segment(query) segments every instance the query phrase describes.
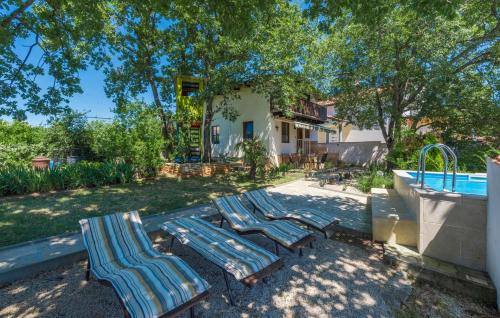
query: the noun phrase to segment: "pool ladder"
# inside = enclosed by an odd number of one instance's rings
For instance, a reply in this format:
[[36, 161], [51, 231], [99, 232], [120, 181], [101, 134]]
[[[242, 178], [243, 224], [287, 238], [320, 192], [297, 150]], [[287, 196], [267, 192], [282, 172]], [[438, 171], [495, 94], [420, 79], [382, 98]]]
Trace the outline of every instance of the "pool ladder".
[[454, 151], [448, 146], [444, 144], [428, 144], [423, 147], [420, 151], [418, 162], [418, 167], [416, 179], [416, 183], [419, 183], [420, 172], [422, 171], [421, 182], [421, 188], [424, 189], [424, 183], [426, 167], [426, 155], [430, 150], [435, 148], [439, 149], [443, 157], [445, 163], [444, 167], [443, 186], [444, 191], [446, 187], [446, 183], [448, 168], [448, 155], [451, 155], [454, 163], [453, 169], [452, 184], [452, 192], [455, 192], [456, 181], [457, 163], [457, 157]]

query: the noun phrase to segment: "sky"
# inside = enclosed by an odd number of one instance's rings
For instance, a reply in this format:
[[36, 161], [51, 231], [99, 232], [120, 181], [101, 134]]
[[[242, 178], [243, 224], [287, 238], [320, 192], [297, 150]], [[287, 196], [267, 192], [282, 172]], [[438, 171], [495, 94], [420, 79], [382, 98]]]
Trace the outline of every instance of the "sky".
[[[93, 69], [80, 72], [80, 80], [83, 93], [81, 94], [76, 94], [68, 100], [70, 100], [69, 104], [71, 108], [78, 111], [87, 113], [87, 116], [92, 117], [112, 118], [114, 114], [112, 111], [114, 104], [112, 100], [107, 97], [104, 91], [104, 72]], [[27, 118], [28, 123], [35, 125], [42, 125], [46, 124], [48, 117], [41, 115], [36, 115], [28, 113]]]

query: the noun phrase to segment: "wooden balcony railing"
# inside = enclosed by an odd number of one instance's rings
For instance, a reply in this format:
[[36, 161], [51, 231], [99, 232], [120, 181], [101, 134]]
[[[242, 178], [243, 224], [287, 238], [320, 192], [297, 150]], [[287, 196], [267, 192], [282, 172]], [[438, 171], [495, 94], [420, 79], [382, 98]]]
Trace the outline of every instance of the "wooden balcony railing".
[[[304, 117], [312, 120], [324, 122], [327, 121], [327, 111], [326, 107], [321, 106], [313, 102], [304, 100], [300, 100], [297, 104], [292, 107], [292, 111], [296, 117]], [[275, 113], [281, 113], [280, 110], [271, 106], [272, 112]]]

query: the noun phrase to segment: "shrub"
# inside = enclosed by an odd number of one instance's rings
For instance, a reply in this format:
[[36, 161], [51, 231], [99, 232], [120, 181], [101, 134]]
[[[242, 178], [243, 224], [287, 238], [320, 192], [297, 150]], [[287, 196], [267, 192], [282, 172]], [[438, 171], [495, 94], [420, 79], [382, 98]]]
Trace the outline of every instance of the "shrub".
[[366, 193], [370, 192], [371, 188], [393, 188], [393, 178], [392, 173], [385, 173], [381, 170], [371, 169], [369, 173], [363, 175], [358, 178], [357, 187], [362, 191]]
[[[438, 137], [431, 133], [421, 135], [407, 128], [402, 130], [400, 138], [393, 148], [387, 159], [395, 168], [406, 170], [416, 170], [418, 166], [418, 159], [421, 148], [425, 145], [439, 143]], [[428, 153], [426, 163], [426, 170], [431, 171], [441, 171], [444, 167], [444, 162], [438, 149], [433, 149]]]
[[17, 167], [21, 166], [26, 167], [30, 166], [32, 160], [35, 156], [46, 154], [46, 148], [43, 143], [44, 138], [46, 133], [46, 129], [41, 127], [33, 127], [26, 123], [17, 121], [10, 123], [0, 120], [0, 168], [13, 167]]
[[72, 111], [51, 121], [51, 126], [47, 129], [47, 133], [45, 142], [48, 154], [51, 158], [63, 159], [63, 160], [72, 155], [81, 156], [88, 159], [92, 159], [92, 154], [90, 150], [90, 142], [88, 126], [86, 115], [83, 113]]
[[44, 170], [22, 167], [4, 168], [0, 169], [0, 196], [38, 192], [46, 192], [56, 190], [60, 190], [73, 189], [85, 187], [96, 187], [105, 185], [129, 183], [133, 181], [134, 175], [134, 170], [131, 165], [124, 163], [115, 163], [107, 162], [103, 163], [95, 162], [80, 162], [72, 165], [61, 165], [51, 170], [45, 169]]
[[255, 180], [257, 173], [262, 177], [264, 177], [265, 173], [266, 153], [266, 149], [263, 143], [260, 139], [256, 138], [248, 139], [236, 144], [236, 150], [242, 150], [244, 155], [244, 161], [250, 166], [249, 175], [251, 179]]

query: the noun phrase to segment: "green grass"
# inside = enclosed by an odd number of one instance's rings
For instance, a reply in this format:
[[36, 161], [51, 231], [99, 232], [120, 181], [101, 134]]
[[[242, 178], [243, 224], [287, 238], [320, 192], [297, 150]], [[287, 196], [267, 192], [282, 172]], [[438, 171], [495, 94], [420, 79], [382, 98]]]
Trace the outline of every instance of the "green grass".
[[166, 212], [171, 210], [210, 202], [214, 198], [218, 196], [242, 192], [247, 190], [270, 185], [274, 185], [295, 180], [304, 176], [299, 172], [291, 172], [285, 176], [270, 180], [253, 182], [244, 177], [235, 175], [204, 178], [192, 178], [180, 180], [166, 177], [129, 184], [38, 195], [29, 195], [21, 197], [0, 198], [0, 246], [4, 246], [55, 235], [71, 232], [79, 231], [78, 219], [124, 211], [139, 210], [142, 216]]

